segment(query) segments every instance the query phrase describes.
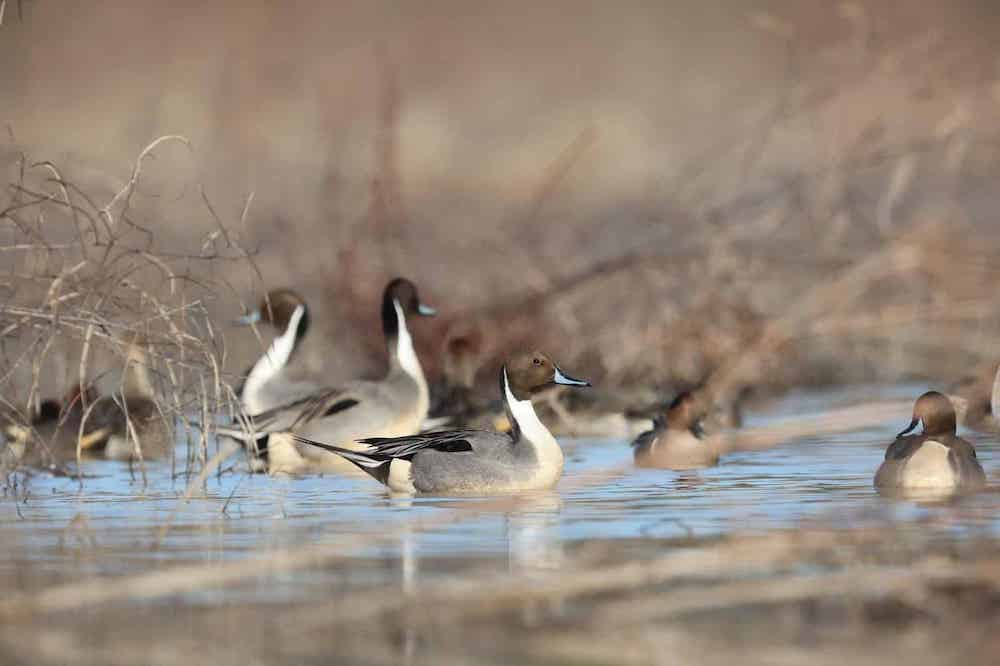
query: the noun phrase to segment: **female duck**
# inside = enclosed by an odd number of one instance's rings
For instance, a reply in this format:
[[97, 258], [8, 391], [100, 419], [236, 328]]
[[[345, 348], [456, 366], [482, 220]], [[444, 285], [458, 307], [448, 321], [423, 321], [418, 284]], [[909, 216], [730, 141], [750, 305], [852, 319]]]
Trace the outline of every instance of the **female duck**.
[[394, 491], [408, 493], [506, 493], [550, 488], [559, 480], [563, 467], [563, 455], [559, 444], [537, 417], [530, 396], [549, 385], [589, 386], [588, 382], [567, 377], [543, 352], [518, 355], [502, 367], [500, 375], [501, 392], [512, 429], [508, 434], [478, 430], [454, 430], [395, 438], [377, 438], [361, 440], [363, 450], [353, 450], [296, 436], [298, 441], [341, 455]]
[[655, 420], [653, 429], [638, 436], [633, 443], [635, 464], [640, 467], [650, 467], [682, 470], [708, 467], [717, 464], [719, 457], [718, 451], [705, 436], [700, 424], [700, 416], [696, 410], [696, 400], [690, 392], [683, 392], [677, 395], [664, 414]]
[[290, 403], [251, 416], [248, 429], [220, 428], [217, 432], [247, 443], [255, 443], [271, 473], [303, 473], [311, 471], [342, 471], [351, 467], [340, 457], [313, 447], [299, 446], [287, 435], [292, 432], [310, 438], [318, 438], [349, 449], [358, 446], [357, 441], [365, 437], [409, 435], [418, 432], [428, 413], [429, 401], [428, 387], [407, 326], [407, 316], [432, 316], [436, 311], [422, 303], [412, 282], [399, 278], [390, 282], [384, 291], [381, 314], [389, 362], [388, 374], [379, 381], [357, 381], [338, 389], [325, 389]]
[[53, 400], [43, 401], [29, 428], [12, 424], [6, 428], [6, 434], [15, 451], [29, 452], [29, 443], [35, 444], [22, 462], [31, 465], [44, 465], [50, 461], [63, 462], [76, 460], [78, 448], [82, 458], [102, 457], [119, 460], [130, 460], [160, 458], [168, 455], [172, 441], [172, 429], [160, 411], [149, 375], [149, 360], [143, 343], [135, 340], [129, 344], [122, 379], [122, 390], [116, 393], [95, 398], [89, 388], [83, 395], [76, 386], [61, 404]]
[[[971, 490], [985, 485], [985, 476], [972, 444], [956, 435], [956, 413], [951, 401], [944, 395], [934, 390], [924, 394], [916, 401], [911, 422], [889, 447], [874, 480], [875, 486], [884, 489], [946, 491]], [[921, 422], [923, 426], [923, 434], [909, 435]]]
[[[7, 446], [3, 455], [6, 465], [23, 465], [31, 467], [47, 467], [72, 461], [76, 458], [78, 438], [83, 414], [81, 394], [77, 385], [62, 401], [47, 399], [41, 402], [36, 413], [32, 414], [29, 425], [25, 425], [14, 418], [3, 428]], [[106, 439], [106, 432], [86, 433], [80, 440], [82, 453], [85, 457], [94, 445]]]
[[146, 343], [135, 338], [128, 346], [121, 390], [115, 394], [102, 396], [90, 410], [86, 425], [92, 440], [97, 433], [104, 433], [103, 441], [95, 441], [89, 446], [100, 450], [104, 457], [117, 460], [145, 460], [167, 457], [171, 451], [173, 429], [167, 418], [160, 410], [150, 374], [150, 363]]

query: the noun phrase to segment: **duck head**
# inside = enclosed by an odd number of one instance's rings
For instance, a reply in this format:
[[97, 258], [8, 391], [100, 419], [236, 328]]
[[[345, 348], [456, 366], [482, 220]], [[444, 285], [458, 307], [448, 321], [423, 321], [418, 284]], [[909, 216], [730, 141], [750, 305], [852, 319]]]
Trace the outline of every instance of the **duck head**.
[[938, 435], [955, 435], [957, 427], [955, 409], [950, 399], [938, 391], [928, 391], [919, 397], [915, 403], [911, 422], [906, 429], [899, 433], [898, 437], [910, 434], [919, 424], [923, 424], [923, 434], [931, 436]]
[[425, 382], [419, 360], [413, 346], [413, 342], [406, 323], [407, 316], [431, 317], [437, 313], [435, 309], [421, 302], [415, 285], [407, 279], [397, 278], [388, 283], [384, 291], [381, 314], [386, 345], [390, 360], [390, 368], [400, 368], [415, 379], [422, 388], [426, 390]]
[[435, 309], [421, 302], [416, 286], [410, 281], [404, 278], [396, 278], [388, 283], [383, 293], [382, 316], [384, 331], [387, 338], [397, 337], [400, 329], [400, 319], [409, 316], [420, 316], [429, 317], [437, 314]]
[[466, 334], [452, 336], [448, 338], [443, 351], [443, 373], [449, 387], [471, 388], [474, 384], [476, 374], [480, 366], [482, 357], [482, 337], [478, 332], [474, 331]]
[[51, 399], [45, 399], [40, 404], [37, 412], [33, 420], [33, 425], [36, 425], [48, 422], [55, 422], [59, 420], [62, 412], [62, 406], [57, 400]]
[[683, 391], [677, 395], [667, 408], [662, 417], [665, 421], [666, 427], [675, 430], [688, 430], [700, 437], [704, 434], [700, 424], [701, 418], [696, 397], [690, 391]]
[[292, 289], [277, 289], [270, 291], [264, 296], [256, 309], [239, 318], [235, 323], [239, 325], [250, 325], [261, 322], [269, 324], [282, 333], [286, 331], [293, 320], [297, 319], [295, 337], [300, 338], [304, 336], [309, 326], [309, 320], [308, 309], [303, 298]]
[[561, 385], [581, 387], [587, 387], [591, 386], [590, 382], [573, 378], [567, 375], [553, 362], [549, 356], [542, 352], [535, 351], [516, 355], [509, 359], [503, 367], [501, 378], [514, 398], [521, 401], [530, 399], [531, 395], [547, 387], [554, 385]]

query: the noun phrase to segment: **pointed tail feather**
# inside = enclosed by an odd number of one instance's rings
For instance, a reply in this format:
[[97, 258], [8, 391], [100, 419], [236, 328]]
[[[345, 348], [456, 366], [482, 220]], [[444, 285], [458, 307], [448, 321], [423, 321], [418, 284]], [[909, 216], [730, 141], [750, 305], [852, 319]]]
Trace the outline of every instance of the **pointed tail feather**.
[[292, 434], [293, 441], [317, 447], [341, 456], [381, 483], [386, 484], [392, 459], [381, 456], [372, 455], [366, 452], [353, 450], [323, 443], [297, 435]]
[[[226, 426], [220, 425], [215, 427], [215, 431], [218, 436], [229, 437], [245, 444], [251, 441], [259, 441], [268, 437], [271, 433], [264, 431], [255, 431], [251, 432], [244, 428], [238, 425], [234, 425]], [[191, 423], [199, 428], [201, 424]]]

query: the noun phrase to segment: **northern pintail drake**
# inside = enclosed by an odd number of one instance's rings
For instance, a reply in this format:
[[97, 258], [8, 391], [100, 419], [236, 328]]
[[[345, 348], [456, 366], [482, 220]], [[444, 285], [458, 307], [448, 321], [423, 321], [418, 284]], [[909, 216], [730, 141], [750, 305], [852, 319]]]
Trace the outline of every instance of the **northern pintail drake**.
[[664, 413], [655, 419], [653, 429], [638, 436], [633, 443], [635, 465], [642, 467], [650, 467], [680, 470], [693, 469], [714, 466], [718, 462], [719, 454], [711, 439], [706, 437], [701, 425], [701, 420], [694, 395], [689, 392], [682, 392], [676, 396]]
[[[949, 491], [972, 490], [985, 485], [985, 474], [971, 443], [956, 435], [956, 413], [952, 403], [944, 394], [929, 390], [916, 401], [911, 422], [888, 448], [883, 462], [876, 473], [874, 484], [881, 489], [909, 491]], [[922, 423], [924, 431], [918, 435], [909, 434]]]
[[564, 458], [559, 444], [538, 417], [531, 401], [531, 395], [550, 385], [589, 386], [589, 382], [571, 378], [562, 372], [546, 354], [536, 352], [515, 356], [502, 367], [500, 374], [500, 390], [512, 428], [509, 433], [461, 429], [405, 437], [364, 439], [362, 450], [354, 450], [298, 436], [297, 441], [343, 456], [394, 492], [445, 494], [495, 494], [552, 488], [562, 474]]
[[264, 352], [249, 370], [237, 392], [241, 407], [246, 414], [253, 416], [291, 403], [316, 393], [323, 388], [319, 384], [293, 380], [288, 375], [288, 366], [310, 328], [310, 313], [304, 299], [292, 289], [274, 289], [265, 295], [257, 308], [236, 321], [240, 325], [268, 324], [278, 334]]
[[[290, 403], [250, 416], [248, 428], [219, 428], [217, 432], [246, 443], [255, 443], [270, 473], [300, 473], [350, 470], [355, 469], [342, 458], [317, 448], [297, 444], [288, 434], [293, 432], [308, 438], [318, 438], [345, 449], [357, 448], [361, 438], [411, 435], [418, 432], [428, 413], [429, 401], [428, 387], [407, 323], [407, 316], [432, 316], [436, 311], [421, 302], [416, 287], [409, 280], [398, 278], [391, 281], [384, 290], [381, 311], [383, 330], [389, 360], [387, 376], [378, 381], [357, 381], [337, 389], [325, 389]], [[301, 330], [302, 323], [292, 329], [296, 308], [285, 330]]]

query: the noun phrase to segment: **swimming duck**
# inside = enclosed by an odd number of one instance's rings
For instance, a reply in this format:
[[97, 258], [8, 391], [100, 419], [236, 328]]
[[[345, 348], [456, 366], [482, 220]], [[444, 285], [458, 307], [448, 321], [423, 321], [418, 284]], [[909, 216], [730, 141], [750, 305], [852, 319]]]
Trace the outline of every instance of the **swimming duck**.
[[234, 322], [240, 325], [267, 324], [273, 327], [278, 334], [265, 351], [249, 370], [237, 392], [241, 407], [245, 413], [252, 416], [291, 403], [315, 393], [321, 388], [318, 384], [291, 380], [286, 373], [288, 364], [308, 332], [310, 325], [310, 314], [304, 299], [296, 292], [290, 289], [274, 289], [265, 295], [257, 308]]
[[370, 438], [359, 441], [363, 448], [350, 449], [300, 436], [295, 439], [305, 444], [341, 455], [393, 491], [405, 493], [434, 493], [438, 494], [471, 493], [480, 494], [503, 493], [552, 488], [560, 478], [563, 467], [563, 453], [556, 440], [537, 416], [531, 401], [531, 395], [550, 385], [589, 386], [589, 382], [568, 377], [546, 354], [535, 352], [514, 356], [500, 370], [500, 390], [512, 429], [509, 433], [464, 429], [393, 438]]
[[308, 438], [318, 438], [346, 449], [357, 447], [357, 441], [364, 437], [409, 435], [418, 432], [428, 413], [429, 401], [428, 387], [407, 324], [407, 315], [432, 316], [437, 312], [420, 301], [416, 287], [409, 280], [398, 278], [391, 281], [384, 290], [381, 315], [389, 363], [388, 375], [377, 381], [358, 381], [337, 389], [326, 389], [291, 403], [250, 416], [249, 428], [219, 428], [217, 432], [245, 443], [255, 443], [265, 458], [269, 473], [303, 473], [313, 471], [341, 471], [354, 468], [342, 458], [315, 447], [299, 446], [286, 434], [293, 432]]
[[[162, 458], [167, 454], [172, 440], [170, 430], [158, 408], [148, 369], [148, 358], [143, 343], [134, 341], [129, 344], [120, 392], [95, 398], [91, 387], [85, 390], [86, 401], [78, 386], [73, 388], [62, 403], [54, 400], [44, 400], [29, 427], [13, 424], [6, 427], [6, 435], [15, 450], [28, 454], [23, 463], [36, 466], [51, 461], [64, 462], [76, 459], [78, 445], [83, 458], [106, 458], [122, 460]], [[28, 447], [29, 441], [35, 441], [37, 446]]]
[[694, 394], [685, 391], [677, 395], [663, 414], [656, 418], [653, 429], [638, 436], [633, 442], [635, 464], [640, 467], [651, 467], [681, 470], [706, 467], [716, 465], [720, 456], [711, 439], [706, 438], [701, 425], [701, 420]]
[[[83, 413], [83, 402], [79, 387], [75, 386], [62, 401], [53, 399], [43, 400], [27, 425], [13, 421], [4, 426], [4, 434], [7, 441], [6, 456], [9, 462], [34, 467], [41, 467], [68, 462], [76, 458], [78, 440]], [[79, 439], [82, 456], [88, 457], [93, 448], [103, 443], [107, 434], [102, 431], [88, 431]]]
[[[985, 476], [972, 444], [956, 435], [956, 413], [951, 401], [944, 395], [935, 391], [929, 391], [920, 396], [914, 406], [912, 420], [889, 447], [874, 480], [875, 486], [883, 489], [947, 491], [970, 490], [985, 485]], [[909, 435], [922, 422], [923, 434]]]

